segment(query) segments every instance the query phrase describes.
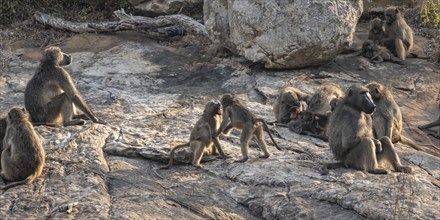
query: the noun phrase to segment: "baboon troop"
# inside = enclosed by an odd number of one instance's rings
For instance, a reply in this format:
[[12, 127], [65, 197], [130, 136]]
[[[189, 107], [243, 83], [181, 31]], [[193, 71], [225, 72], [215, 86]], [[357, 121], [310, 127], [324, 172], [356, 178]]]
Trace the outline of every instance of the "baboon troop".
[[31, 184], [37, 177], [41, 175], [45, 161], [45, 155], [41, 140], [31, 124], [25, 111], [19, 108], [11, 108], [6, 119], [7, 125], [5, 136], [3, 142], [3, 150], [1, 156], [1, 171], [0, 176], [6, 181], [11, 182], [4, 186], [0, 186], [0, 189], [5, 190], [21, 184]]
[[347, 167], [353, 168], [375, 174], [388, 174], [390, 171], [383, 166], [386, 162], [390, 163], [396, 172], [412, 173], [412, 168], [401, 164], [399, 158], [389, 137], [384, 136], [379, 139], [375, 139], [373, 135], [373, 124], [371, 116], [376, 107], [367, 88], [363, 86], [351, 86], [348, 90], [345, 97], [331, 115], [327, 131], [330, 147], [336, 159], [341, 162]]
[[56, 47], [50, 47], [46, 49], [40, 65], [34, 75], [28, 83], [26, 87], [24, 101], [26, 109], [30, 116], [32, 123], [39, 125], [44, 124], [55, 126], [83, 125], [85, 121], [81, 119], [82, 115], [77, 115], [76, 111], [76, 107], [80, 109], [85, 115], [89, 119], [96, 123], [100, 122], [89, 108], [76, 88], [69, 73], [62, 66], [69, 65], [72, 61], [70, 56], [61, 52], [60, 48]]
[[223, 158], [227, 158], [221, 146], [219, 139], [215, 136], [220, 126], [222, 112], [223, 112], [221, 103], [217, 101], [212, 101], [207, 103], [203, 112], [202, 116], [196, 123], [190, 134], [190, 140], [185, 144], [179, 145], [173, 148], [170, 152], [170, 159], [168, 165], [161, 168], [169, 168], [173, 165], [173, 160], [175, 150], [185, 147], [190, 147], [193, 153], [193, 160], [192, 164], [198, 168], [202, 168], [202, 165], [200, 163], [204, 154], [206, 150], [213, 147], [212, 152], [215, 152], [214, 148], [218, 151]]
[[244, 106], [238, 98], [229, 94], [225, 94], [221, 99], [221, 103], [223, 107], [223, 115], [222, 122], [218, 131], [215, 137], [219, 136], [222, 132], [228, 134], [231, 129], [234, 128], [241, 130], [240, 142], [241, 150], [243, 158], [239, 160], [236, 160], [236, 162], [244, 162], [248, 160], [248, 149], [249, 143], [252, 137], [255, 137], [258, 143], [258, 145], [263, 153], [259, 158], [267, 158], [271, 155], [267, 149], [267, 145], [264, 138], [264, 129], [267, 131], [271, 139], [278, 150], [282, 150], [278, 145], [274, 139], [270, 131], [266, 122], [261, 118], [257, 118], [248, 108]]

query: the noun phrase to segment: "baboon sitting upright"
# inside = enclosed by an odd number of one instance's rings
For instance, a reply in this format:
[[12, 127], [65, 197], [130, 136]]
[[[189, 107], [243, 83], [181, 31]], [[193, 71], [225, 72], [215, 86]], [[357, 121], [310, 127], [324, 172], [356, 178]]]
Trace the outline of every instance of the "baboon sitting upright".
[[371, 115], [376, 107], [369, 93], [368, 88], [361, 86], [353, 86], [348, 89], [343, 100], [338, 105], [333, 113], [331, 114], [329, 124], [327, 128], [327, 132], [329, 139], [329, 145], [337, 161], [342, 161], [342, 164], [348, 167], [376, 174], [388, 174], [390, 171], [382, 166], [389, 162], [393, 167], [395, 171], [408, 173], [412, 172], [412, 168], [401, 164], [398, 156], [390, 139], [386, 136], [379, 139], [374, 139], [372, 128], [372, 122]]
[[400, 142], [409, 146], [417, 150], [421, 150], [421, 148], [411, 140], [401, 134], [402, 130], [402, 115], [399, 107], [395, 101], [390, 91], [386, 87], [379, 83], [375, 82], [372, 82], [366, 85], [376, 106], [376, 111], [372, 114], [373, 124], [373, 133], [376, 139], [385, 136], [389, 137], [393, 143]]
[[309, 95], [298, 90], [292, 87], [286, 87], [281, 89], [279, 94], [274, 104], [273, 109], [277, 121], [275, 122], [283, 124], [287, 124], [292, 118], [295, 119], [301, 111], [307, 110], [307, 103], [311, 97]]
[[400, 10], [395, 7], [390, 7], [386, 9], [384, 14], [386, 22], [384, 26], [386, 38], [381, 40], [381, 44], [385, 45], [388, 49], [394, 53], [400, 60], [404, 61], [409, 54], [413, 46], [413, 41], [414, 35], [413, 30], [409, 27], [404, 18]]
[[56, 47], [49, 47], [45, 52], [44, 56], [36, 72], [32, 78], [28, 83], [26, 87], [24, 100], [26, 109], [30, 115], [31, 121], [35, 124], [43, 124], [59, 126], [82, 125], [85, 121], [76, 117], [76, 106], [84, 113], [86, 117], [90, 119], [94, 122], [100, 122], [96, 116], [91, 111], [77, 90], [68, 72], [62, 66], [67, 65], [71, 63], [71, 57], [61, 52], [60, 48]]
[[14, 183], [7, 184], [6, 186], [1, 186], [0, 189], [5, 190], [12, 187], [23, 184], [31, 184], [42, 172], [45, 161], [45, 155], [41, 140], [29, 121], [26, 112], [19, 108], [12, 108], [8, 114], [7, 119], [7, 127], [5, 136], [3, 142], [3, 147], [4, 149], [1, 155], [1, 167], [2, 169], [0, 174], [3, 179]]
[[383, 21], [379, 18], [374, 18], [371, 22], [368, 36], [368, 40], [370, 40], [374, 42], [374, 43], [378, 43], [381, 40], [385, 38], [385, 35], [383, 25]]
[[340, 98], [344, 96], [344, 93], [338, 85], [333, 83], [325, 83], [314, 93], [309, 102], [307, 111], [318, 114], [323, 114], [321, 115], [327, 114], [331, 111], [331, 107], [330, 102], [334, 99]]
[[[437, 133], [430, 133], [430, 135], [431, 135], [439, 139], [440, 139], [440, 114], [439, 117], [435, 121], [425, 125], [421, 126], [418, 127], [421, 129], [427, 129], [432, 127], [439, 126], [438, 129]], [[440, 108], [440, 103], [439, 105], [439, 110]]]

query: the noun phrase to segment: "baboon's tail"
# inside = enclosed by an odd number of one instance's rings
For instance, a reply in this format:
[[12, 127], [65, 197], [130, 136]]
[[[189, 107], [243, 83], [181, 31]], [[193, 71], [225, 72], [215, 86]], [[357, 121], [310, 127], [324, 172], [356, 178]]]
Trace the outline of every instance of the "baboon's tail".
[[421, 151], [423, 151], [423, 149], [413, 141], [410, 139], [402, 135], [400, 135], [400, 140], [399, 140], [401, 143], [409, 146], [416, 150]]
[[168, 169], [172, 166], [174, 158], [174, 152], [178, 149], [185, 147], [188, 147], [190, 144], [190, 142], [184, 144], [178, 145], [175, 147], [170, 151], [170, 155], [169, 158], [170, 156], [169, 163], [165, 166], [158, 168], [160, 169]]
[[36, 179], [38, 175], [37, 176], [37, 172], [33, 172], [35, 173], [29, 176], [25, 179], [20, 181], [10, 183], [4, 186], [2, 186], [1, 185], [0, 190], [6, 190], [8, 189], [19, 185], [30, 184], [35, 180], [33, 179]]
[[255, 118], [255, 121], [263, 123], [264, 127], [264, 129], [268, 132], [269, 136], [273, 142], [275, 146], [278, 150], [282, 151], [282, 150], [274, 139], [269, 128], [267, 124], [264, 120], [265, 119], [259, 118]]

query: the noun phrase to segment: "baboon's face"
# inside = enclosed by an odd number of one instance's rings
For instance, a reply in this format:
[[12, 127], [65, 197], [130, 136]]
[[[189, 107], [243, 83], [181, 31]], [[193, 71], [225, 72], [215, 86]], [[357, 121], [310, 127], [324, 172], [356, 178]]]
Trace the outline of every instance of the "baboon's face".
[[72, 59], [70, 55], [63, 53], [59, 47], [51, 47], [45, 50], [46, 58], [46, 59], [50, 61], [55, 65], [63, 66], [68, 65], [72, 62]]
[[383, 28], [383, 22], [380, 18], [376, 18], [372, 20], [371, 26], [374, 33], [377, 34], [383, 31], [382, 26]]
[[289, 110], [290, 114], [290, 118], [295, 120], [296, 119], [298, 118], [301, 113], [307, 109], [307, 105], [306, 102], [302, 101], [296, 101], [290, 108]]
[[368, 89], [366, 87], [360, 86], [355, 86], [349, 89], [347, 97], [345, 103], [355, 108], [360, 111], [365, 112], [363, 113], [369, 114], [373, 113], [376, 107], [376, 106], [372, 99]]
[[222, 115], [223, 112], [221, 103], [218, 101], [211, 101], [205, 106], [205, 110], [204, 111], [209, 113], [211, 115]]
[[16, 122], [20, 122], [22, 120], [27, 118], [27, 115], [24, 109], [18, 108], [12, 108], [8, 113], [8, 117], [6, 119], [7, 123], [10, 124]]
[[391, 7], [387, 9], [386, 10], [384, 14], [386, 23], [387, 23], [387, 25], [391, 26], [393, 22], [397, 19], [398, 16], [400, 16], [400, 13], [398, 9], [394, 7]]
[[374, 101], [378, 101], [382, 96], [383, 87], [379, 84], [375, 83], [372, 83], [367, 86], [367, 87], [369, 90], [369, 92], [373, 100]]
[[224, 108], [225, 107], [230, 106], [233, 102], [233, 96], [229, 94], [224, 95], [221, 99], [221, 106], [222, 104]]
[[369, 40], [367, 40], [363, 43], [362, 50], [365, 51], [372, 51], [373, 49], [374, 44], [373, 41]]

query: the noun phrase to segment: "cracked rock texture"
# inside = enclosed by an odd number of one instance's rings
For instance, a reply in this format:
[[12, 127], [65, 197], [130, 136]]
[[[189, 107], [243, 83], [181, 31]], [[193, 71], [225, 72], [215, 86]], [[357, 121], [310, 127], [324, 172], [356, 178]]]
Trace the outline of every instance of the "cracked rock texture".
[[359, 0], [323, 0], [319, 1], [301, 0], [294, 1], [276, 0], [204, 0], [204, 21], [213, 42], [223, 46], [253, 62], [261, 62], [268, 68], [299, 68], [320, 65], [332, 60], [345, 48], [351, 45], [354, 31], [359, 18], [362, 12], [363, 2]]
[[[224, 160], [211, 156], [204, 158], [204, 170], [199, 170], [187, 164], [190, 159], [189, 151], [177, 151], [178, 163], [169, 170], [158, 170], [167, 162], [169, 149], [188, 140], [191, 128], [201, 114], [206, 101], [220, 98], [226, 91], [238, 94], [255, 113], [269, 121], [273, 121], [272, 104], [280, 88], [289, 85], [310, 93], [326, 82], [334, 82], [343, 87], [375, 80], [387, 84], [392, 91], [404, 117], [404, 134], [435, 152], [439, 152], [440, 142], [419, 130], [417, 126], [433, 120], [438, 114], [440, 79], [439, 67], [425, 60], [409, 59], [407, 68], [389, 63], [373, 64], [364, 58], [351, 55], [338, 56], [334, 61], [319, 67], [296, 70], [267, 70], [253, 66], [249, 67], [249, 62], [239, 57], [218, 58], [206, 55], [201, 48], [191, 46], [183, 47], [165, 43], [160, 44], [147, 40], [140, 34], [132, 32], [123, 32], [113, 35], [82, 34], [74, 36], [63, 43], [60, 47], [73, 56], [73, 63], [67, 67], [82, 95], [99, 118], [106, 121], [106, 125], [88, 123], [83, 126], [56, 128], [41, 126], [35, 128], [43, 138], [47, 162], [42, 176], [30, 185], [16, 187], [0, 193], [0, 219], [39, 219], [46, 218], [69, 219], [365, 219], [438, 219], [440, 215], [440, 158], [396, 143], [396, 148], [402, 162], [415, 168], [414, 174], [392, 173], [388, 175], [374, 175], [343, 168], [333, 170], [326, 176], [319, 174], [322, 163], [334, 161], [327, 143], [311, 137], [298, 135], [282, 127], [272, 127], [276, 140], [284, 151], [277, 151], [267, 137], [271, 158], [258, 159], [259, 149], [251, 146], [249, 162], [238, 164], [232, 162], [241, 156], [237, 131], [221, 140], [224, 150], [233, 158]], [[2, 52], [5, 68], [0, 74], [0, 112], [7, 112], [12, 106], [22, 106], [25, 86], [37, 67], [41, 51], [38, 45], [22, 47], [18, 42]], [[368, 24], [359, 24], [355, 39], [356, 46], [364, 39]], [[414, 50], [420, 54], [426, 40], [416, 36], [418, 44]]]

